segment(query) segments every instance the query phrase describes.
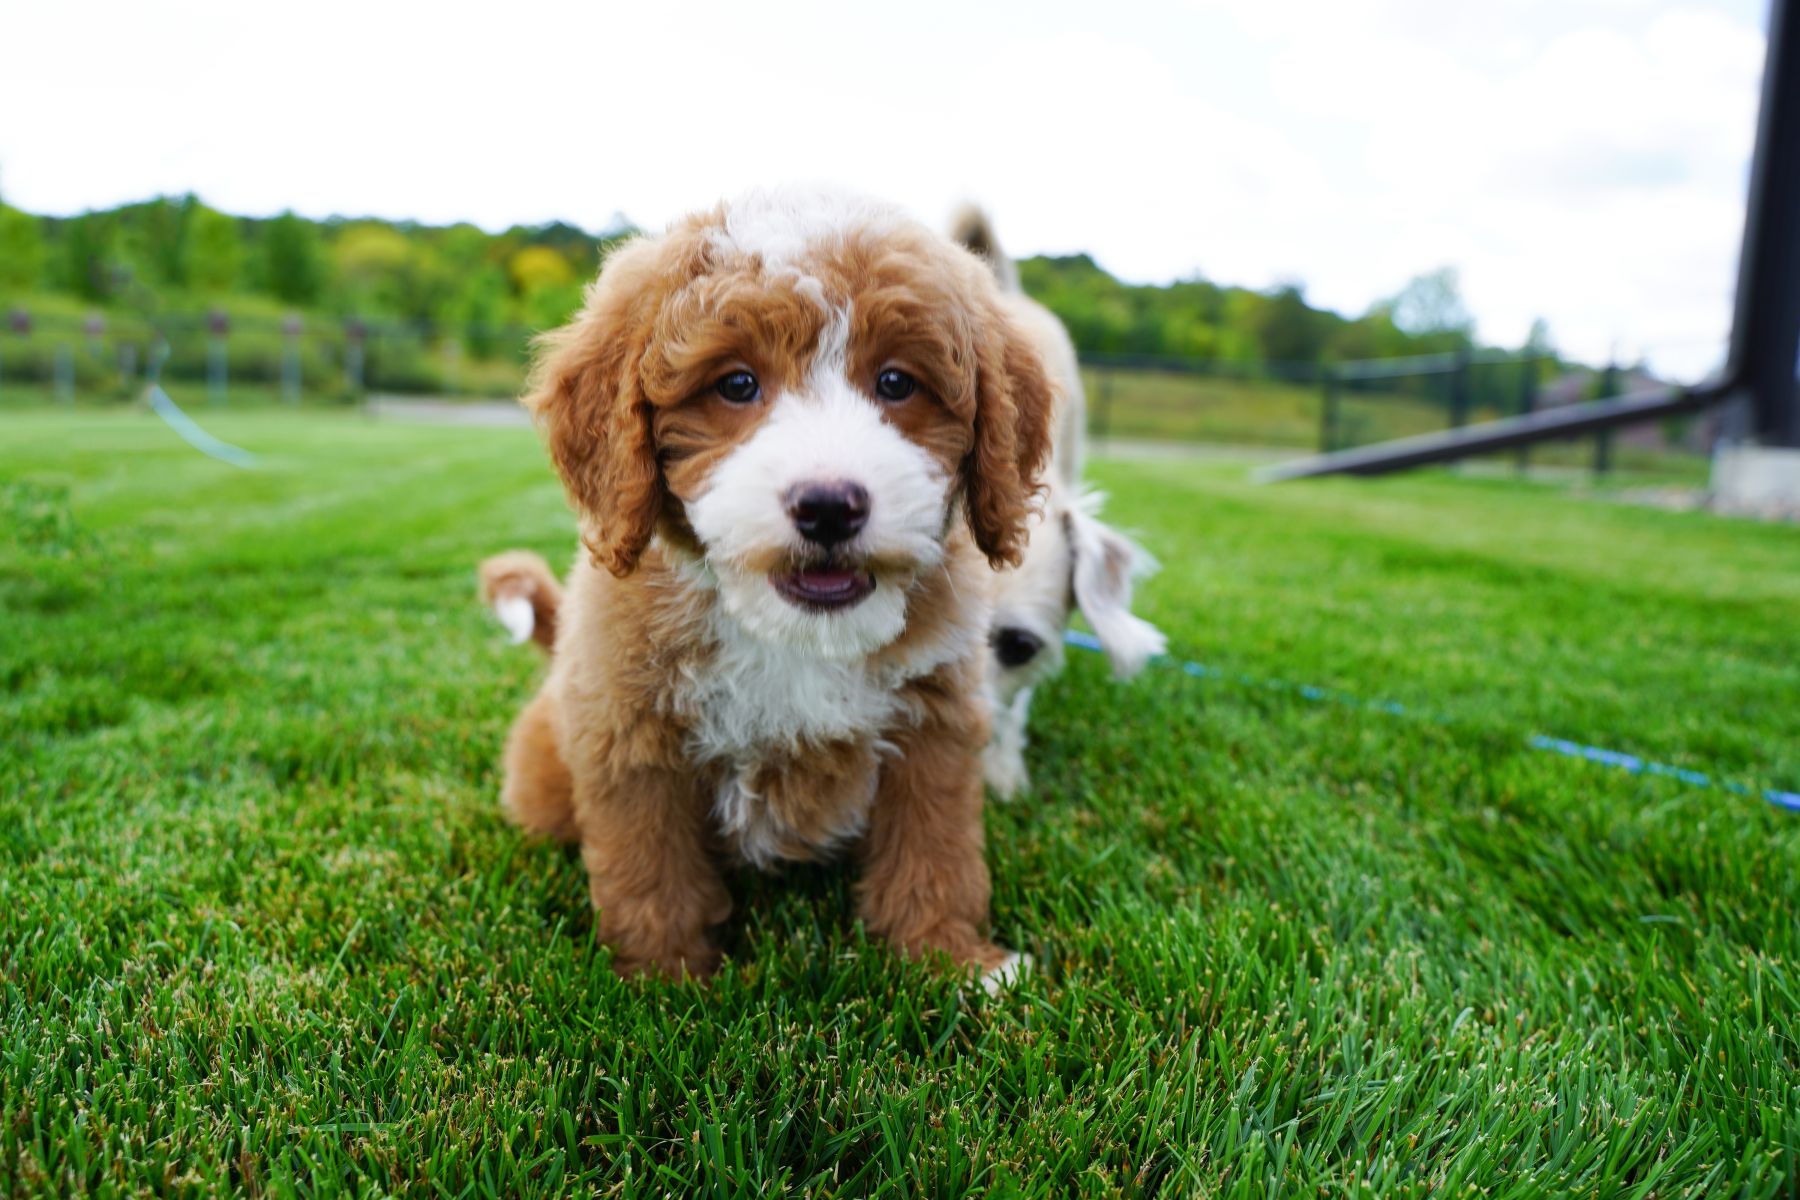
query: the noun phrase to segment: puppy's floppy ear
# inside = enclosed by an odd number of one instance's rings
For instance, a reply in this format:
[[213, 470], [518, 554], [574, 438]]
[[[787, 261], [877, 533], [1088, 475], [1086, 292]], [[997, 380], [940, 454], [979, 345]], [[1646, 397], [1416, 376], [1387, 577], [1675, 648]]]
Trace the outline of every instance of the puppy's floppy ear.
[[1137, 673], [1149, 659], [1165, 650], [1166, 638], [1157, 628], [1130, 612], [1133, 580], [1155, 570], [1156, 563], [1142, 548], [1092, 515], [1101, 498], [1090, 494], [1062, 511], [1072, 557], [1072, 585], [1077, 605], [1094, 630], [1113, 667], [1115, 678], [1126, 679]]
[[583, 308], [566, 326], [541, 336], [524, 403], [539, 421], [550, 456], [581, 516], [584, 540], [595, 562], [620, 577], [632, 571], [652, 535], [661, 506], [662, 486], [653, 444], [651, 404], [643, 392], [638, 369], [651, 333], [662, 253], [660, 243], [641, 239], [611, 253], [598, 279], [586, 290]]
[[1026, 524], [1035, 499], [1042, 491], [1041, 474], [1049, 454], [1054, 395], [1044, 362], [1034, 345], [996, 303], [988, 303], [978, 328], [976, 406], [973, 422], [974, 445], [965, 464], [964, 496], [968, 519], [978, 547], [995, 569], [1019, 564], [1026, 541]]

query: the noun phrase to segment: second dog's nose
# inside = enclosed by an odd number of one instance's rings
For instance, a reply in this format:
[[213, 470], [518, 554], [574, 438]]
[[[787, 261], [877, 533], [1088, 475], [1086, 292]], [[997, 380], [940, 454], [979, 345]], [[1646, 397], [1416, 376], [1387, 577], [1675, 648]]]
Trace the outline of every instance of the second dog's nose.
[[831, 546], [850, 539], [866, 524], [870, 509], [869, 493], [861, 485], [847, 482], [801, 484], [790, 490], [787, 497], [787, 511], [800, 534], [808, 540], [824, 546]]

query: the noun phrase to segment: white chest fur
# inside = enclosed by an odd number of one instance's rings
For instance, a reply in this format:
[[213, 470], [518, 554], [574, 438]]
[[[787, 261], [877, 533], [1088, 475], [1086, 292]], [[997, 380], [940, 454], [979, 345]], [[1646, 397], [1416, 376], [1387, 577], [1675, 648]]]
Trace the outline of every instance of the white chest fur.
[[851, 794], [832, 798], [830, 818], [803, 839], [782, 811], [751, 785], [759, 767], [770, 760], [792, 760], [841, 742], [880, 742], [885, 731], [912, 715], [901, 686], [967, 650], [958, 631], [949, 631], [942, 644], [924, 647], [902, 663], [874, 666], [865, 658], [829, 659], [807, 648], [774, 642], [748, 633], [722, 612], [715, 615], [716, 654], [677, 687], [676, 708], [691, 721], [690, 751], [698, 762], [725, 768], [713, 809], [718, 825], [748, 862], [764, 867], [804, 843], [807, 858], [825, 854], [862, 833], [874, 792], [872, 779], [859, 782]]
[[901, 708], [896, 679], [870, 668], [864, 659], [830, 660], [798, 647], [774, 643], [742, 632], [727, 616], [717, 619], [717, 654], [677, 691], [677, 707], [693, 721], [691, 748], [700, 761], [743, 764], [772, 752], [800, 753], [808, 743], [815, 745], [873, 735], [896, 718]]

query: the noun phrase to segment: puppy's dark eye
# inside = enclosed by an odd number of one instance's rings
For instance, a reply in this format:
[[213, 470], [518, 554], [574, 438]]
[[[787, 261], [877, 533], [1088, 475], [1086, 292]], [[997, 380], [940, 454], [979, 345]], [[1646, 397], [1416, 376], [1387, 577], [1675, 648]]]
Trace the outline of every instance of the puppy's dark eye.
[[901, 401], [911, 396], [917, 388], [917, 381], [905, 372], [892, 368], [881, 371], [876, 380], [876, 393], [880, 398], [891, 401]]
[[760, 385], [755, 376], [747, 371], [733, 371], [721, 377], [715, 384], [715, 391], [727, 401], [734, 404], [747, 404], [755, 402], [760, 396]]

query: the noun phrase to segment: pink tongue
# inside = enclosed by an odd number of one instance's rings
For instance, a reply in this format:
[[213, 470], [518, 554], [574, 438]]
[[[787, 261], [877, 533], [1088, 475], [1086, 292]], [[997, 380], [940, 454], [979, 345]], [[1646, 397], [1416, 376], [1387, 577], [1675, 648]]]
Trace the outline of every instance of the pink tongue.
[[809, 569], [799, 573], [799, 577], [808, 587], [822, 591], [836, 591], [847, 590], [853, 587], [857, 580], [857, 572], [846, 570]]

